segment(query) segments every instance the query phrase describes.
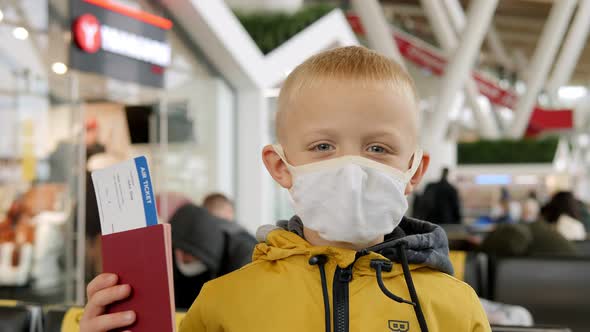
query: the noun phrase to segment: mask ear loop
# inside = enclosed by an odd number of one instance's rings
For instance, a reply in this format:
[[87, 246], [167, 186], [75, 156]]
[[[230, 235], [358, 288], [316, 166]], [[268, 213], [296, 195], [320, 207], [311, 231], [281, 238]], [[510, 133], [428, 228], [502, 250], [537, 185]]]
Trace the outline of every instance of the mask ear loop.
[[419, 148], [418, 148], [414, 154], [412, 162], [412, 164], [409, 170], [405, 172], [406, 180], [408, 183], [411, 179], [415, 174], [417, 170], [420, 165], [423, 158], [423, 150]]
[[282, 147], [280, 144], [273, 144], [272, 146], [275, 151], [279, 156], [283, 162], [289, 166], [292, 166], [287, 162], [286, 157], [286, 156]]
[[281, 145], [279, 144], [273, 144], [272, 146], [275, 151], [286, 165], [289, 170], [289, 171], [293, 172], [294, 168], [294, 166], [293, 166], [287, 161], [285, 153]]
[[[280, 144], [273, 144], [272, 146], [275, 151], [283, 162], [284, 162], [292, 176], [293, 176], [295, 168], [290, 164], [288, 162], [286, 159], [286, 156], [282, 147]], [[289, 188], [291, 189], [287, 189], [291, 192], [291, 190], [294, 187]], [[289, 194], [289, 199], [292, 200], [292, 198]]]

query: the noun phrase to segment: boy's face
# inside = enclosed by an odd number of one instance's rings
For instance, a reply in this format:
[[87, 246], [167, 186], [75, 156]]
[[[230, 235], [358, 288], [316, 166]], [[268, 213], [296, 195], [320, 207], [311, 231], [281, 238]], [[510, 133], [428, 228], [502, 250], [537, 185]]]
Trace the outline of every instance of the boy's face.
[[[283, 127], [279, 129], [279, 138], [288, 160], [292, 165], [297, 166], [347, 155], [356, 155], [368, 158], [406, 172], [410, 166], [412, 156], [417, 147], [417, 127], [416, 106], [412, 96], [406, 96], [396, 92], [388, 85], [378, 82], [366, 84], [362, 87], [345, 80], [329, 80], [313, 88], [303, 89], [281, 112]], [[291, 188], [292, 181], [286, 166], [268, 145], [263, 152], [263, 158], [268, 170], [276, 181], [286, 188]], [[407, 194], [419, 181], [427, 166], [429, 157], [425, 157], [420, 167], [406, 191]]]

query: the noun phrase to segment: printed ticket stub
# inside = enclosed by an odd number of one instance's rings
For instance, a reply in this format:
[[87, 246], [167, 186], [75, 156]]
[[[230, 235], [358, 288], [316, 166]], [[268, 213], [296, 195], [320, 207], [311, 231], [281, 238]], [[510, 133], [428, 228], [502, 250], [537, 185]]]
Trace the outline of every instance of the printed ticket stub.
[[141, 156], [103, 169], [92, 172], [92, 179], [95, 190], [99, 213], [102, 235], [110, 234], [158, 224], [157, 217], [155, 197], [152, 186], [148, 164], [145, 156]]

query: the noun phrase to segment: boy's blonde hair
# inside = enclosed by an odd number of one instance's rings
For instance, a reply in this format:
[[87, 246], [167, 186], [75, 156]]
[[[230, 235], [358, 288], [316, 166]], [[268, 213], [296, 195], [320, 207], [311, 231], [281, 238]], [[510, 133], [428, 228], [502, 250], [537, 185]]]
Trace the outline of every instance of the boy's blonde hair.
[[[382, 82], [390, 86], [392, 90], [405, 96], [410, 96], [415, 104], [418, 100], [414, 81], [404, 68], [394, 61], [376, 52], [360, 46], [348, 46], [325, 51], [311, 57], [299, 65], [289, 74], [282, 87], [278, 99], [278, 108], [276, 116], [276, 133], [279, 140], [284, 124], [283, 113], [288, 103], [295, 98], [301, 90], [314, 87], [328, 80], [354, 80], [362, 89], [364, 85], [376, 82]], [[416, 106], [416, 117], [418, 111]]]

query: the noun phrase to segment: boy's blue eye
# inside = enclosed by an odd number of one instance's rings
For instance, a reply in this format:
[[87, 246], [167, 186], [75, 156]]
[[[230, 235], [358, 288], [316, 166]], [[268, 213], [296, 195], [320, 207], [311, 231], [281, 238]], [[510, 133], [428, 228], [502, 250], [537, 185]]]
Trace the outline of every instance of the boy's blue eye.
[[325, 152], [326, 151], [330, 151], [334, 148], [329, 144], [325, 143], [321, 143], [321, 144], [316, 145], [314, 149], [317, 151]]
[[367, 150], [372, 153], [384, 153], [386, 152], [385, 148], [375, 145], [371, 145]]

